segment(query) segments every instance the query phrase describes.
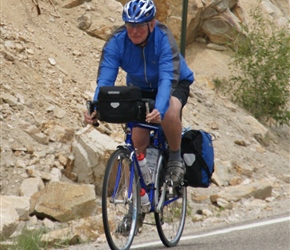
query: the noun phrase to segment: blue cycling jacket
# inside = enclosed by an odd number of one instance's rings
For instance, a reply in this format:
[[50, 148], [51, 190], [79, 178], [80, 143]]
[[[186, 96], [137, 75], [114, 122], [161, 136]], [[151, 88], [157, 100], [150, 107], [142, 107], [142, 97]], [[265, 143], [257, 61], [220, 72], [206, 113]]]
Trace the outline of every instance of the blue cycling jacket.
[[122, 26], [113, 33], [104, 46], [101, 59], [99, 65], [97, 80], [97, 87], [95, 93], [94, 100], [97, 100], [100, 86], [113, 86], [114, 84], [120, 67], [127, 73], [126, 84], [129, 85], [139, 86], [143, 91], [153, 91], [158, 89], [155, 104], [155, 108], [160, 112], [162, 119], [169, 106], [169, 102], [172, 91], [175, 89], [180, 81], [186, 80], [192, 83], [194, 80], [193, 72], [188, 67], [183, 57], [179, 52], [176, 42], [168, 28], [164, 25], [156, 21], [156, 25], [153, 31], [149, 36], [147, 45], [143, 47], [133, 44], [127, 34], [126, 27]]

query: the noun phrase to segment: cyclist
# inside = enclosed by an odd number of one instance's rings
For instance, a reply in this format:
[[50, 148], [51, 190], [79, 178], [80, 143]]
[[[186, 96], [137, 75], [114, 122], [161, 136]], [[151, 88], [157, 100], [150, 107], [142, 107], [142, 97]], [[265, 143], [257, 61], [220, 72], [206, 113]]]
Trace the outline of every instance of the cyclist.
[[[166, 26], [155, 19], [156, 11], [156, 6], [152, 0], [132, 0], [124, 5], [122, 16], [125, 24], [115, 31], [104, 45], [98, 71], [97, 80], [97, 86], [94, 97], [94, 101], [98, 99], [99, 88], [102, 86], [113, 86], [120, 66], [127, 74], [126, 81], [128, 85], [132, 85], [139, 86], [142, 90], [143, 98], [150, 98], [155, 99], [155, 107], [151, 113], [147, 114], [146, 121], [153, 123], [160, 123], [167, 139], [170, 151], [165, 180], [174, 185], [178, 185], [183, 178], [185, 171], [185, 167], [182, 160], [180, 151], [182, 127], [181, 118], [181, 111], [188, 99], [190, 86], [194, 80], [194, 74], [188, 67], [185, 60], [179, 52], [177, 44], [172, 34]], [[146, 153], [146, 149], [149, 144], [149, 130], [140, 128], [135, 128], [132, 132], [132, 137], [137, 154]], [[92, 124], [96, 123], [98, 118], [95, 111], [90, 115], [85, 112], [85, 122]]]

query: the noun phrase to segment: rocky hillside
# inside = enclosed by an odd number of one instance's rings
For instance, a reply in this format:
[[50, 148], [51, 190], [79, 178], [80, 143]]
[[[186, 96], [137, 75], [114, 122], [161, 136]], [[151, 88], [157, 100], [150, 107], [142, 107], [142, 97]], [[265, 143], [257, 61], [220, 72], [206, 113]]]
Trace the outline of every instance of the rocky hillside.
[[[27, 1], [10, 0], [1, 2], [0, 46], [1, 88], [0, 106], [1, 134], [0, 202], [2, 223], [0, 227], [1, 239], [10, 239], [1, 243], [1, 247], [5, 246], [26, 227], [32, 229], [44, 226], [52, 231], [43, 237], [43, 241], [54, 242], [64, 235], [71, 240], [95, 241], [95, 245], [102, 245], [105, 241], [99, 213], [100, 203], [100, 183], [108, 154], [122, 138], [120, 125], [102, 124], [98, 130], [82, 124], [86, 100], [91, 98], [93, 94], [99, 59], [105, 37], [121, 22], [122, 3], [112, 0], [96, 1], [59, 0]], [[214, 88], [212, 81], [214, 77], [225, 77], [229, 76], [228, 63], [232, 52], [224, 47], [211, 45], [211, 38], [192, 42], [187, 46], [186, 57], [190, 67], [196, 74], [196, 82], [191, 88], [191, 96], [184, 110], [183, 122], [185, 127], [201, 128], [215, 134], [216, 171], [214, 177], [214, 182], [209, 189], [188, 189], [190, 210], [187, 228], [192, 228], [192, 222], [197, 227], [221, 223], [230, 223], [287, 212], [289, 206], [290, 186], [289, 163], [289, 127], [272, 128], [260, 123], [248, 113], [220, 95]], [[265, 14], [283, 23], [285, 16], [285, 1], [262, 1], [261, 10], [266, 10]], [[240, 0], [238, 5], [243, 10], [245, 21], [251, 22], [247, 15], [254, 1]], [[123, 84], [125, 75], [121, 70], [116, 84]], [[156, 237], [153, 232], [145, 227], [146, 235]], [[203, 2], [191, 0], [192, 5]], [[60, 227], [64, 231], [56, 231]]]

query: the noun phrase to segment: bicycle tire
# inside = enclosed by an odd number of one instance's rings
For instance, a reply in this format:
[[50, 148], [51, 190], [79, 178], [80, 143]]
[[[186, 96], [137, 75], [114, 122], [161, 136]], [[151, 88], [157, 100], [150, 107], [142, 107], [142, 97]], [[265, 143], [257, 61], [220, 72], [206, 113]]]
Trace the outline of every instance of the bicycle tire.
[[[130, 159], [130, 151], [125, 148], [119, 148], [111, 155], [108, 161], [103, 181], [102, 200], [102, 213], [104, 230], [108, 244], [112, 250], [126, 250], [130, 248], [137, 230], [138, 207], [140, 206], [140, 197], [139, 193], [140, 188], [137, 174], [134, 175], [130, 182], [130, 168], [131, 164]], [[130, 183], [132, 186], [132, 191], [129, 196], [128, 193]]]
[[[184, 186], [174, 188], [174, 192], [170, 195], [173, 197], [169, 197], [168, 191], [169, 187], [165, 185], [166, 188], [165, 205], [162, 207], [160, 212], [156, 212], [154, 213], [156, 225], [159, 237], [163, 244], [167, 247], [172, 247], [177, 245], [182, 235], [185, 223], [186, 218], [187, 200], [187, 188]], [[157, 168], [156, 185], [156, 189], [158, 193], [158, 197], [160, 198], [163, 187], [165, 172], [165, 160], [163, 159], [161, 163], [162, 167]], [[170, 203], [166, 205], [166, 203], [171, 199], [177, 199]]]

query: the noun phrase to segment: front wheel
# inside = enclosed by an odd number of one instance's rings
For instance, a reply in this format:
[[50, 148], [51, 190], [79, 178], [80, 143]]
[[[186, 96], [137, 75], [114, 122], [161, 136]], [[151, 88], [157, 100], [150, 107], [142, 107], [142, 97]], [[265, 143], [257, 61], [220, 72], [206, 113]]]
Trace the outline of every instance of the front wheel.
[[130, 158], [130, 151], [125, 148], [119, 148], [111, 156], [107, 164], [103, 182], [102, 199], [102, 211], [104, 231], [110, 248], [114, 250], [125, 250], [130, 248], [135, 235], [137, 226], [138, 202], [140, 202], [139, 193], [139, 186], [137, 180], [137, 176], [136, 171], [130, 171], [135, 168], [131, 163]]
[[162, 167], [157, 170], [156, 183], [156, 189], [159, 191], [157, 196], [161, 198], [162, 192], [165, 192], [165, 200], [160, 212], [155, 212], [155, 219], [158, 232], [160, 238], [163, 244], [167, 247], [172, 247], [177, 245], [182, 235], [185, 223], [186, 216], [187, 196], [187, 188], [183, 186], [171, 188], [166, 185], [164, 185], [165, 167], [164, 168], [165, 163], [163, 162]]

